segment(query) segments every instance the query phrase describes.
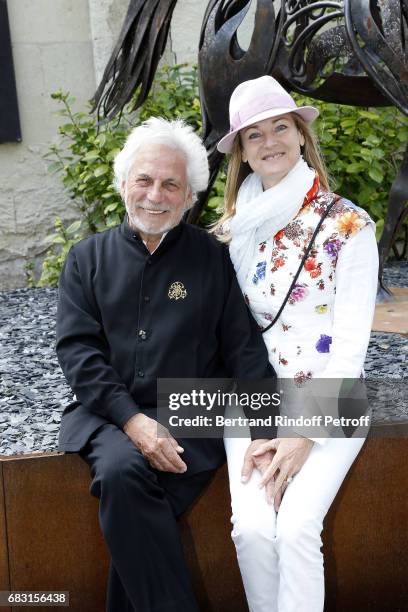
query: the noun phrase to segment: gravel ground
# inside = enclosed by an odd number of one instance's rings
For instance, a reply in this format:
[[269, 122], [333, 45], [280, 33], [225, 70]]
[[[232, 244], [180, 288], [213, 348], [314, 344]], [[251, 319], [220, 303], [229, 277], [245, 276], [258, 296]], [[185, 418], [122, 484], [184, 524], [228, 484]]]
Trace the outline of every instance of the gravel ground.
[[[56, 289], [45, 288], [41, 289], [21, 289], [0, 294], [0, 454], [6, 455], [55, 450], [62, 410], [72, 398], [72, 393], [65, 380], [58, 364], [54, 350], [55, 338], [55, 323], [57, 293]], [[408, 409], [403, 386], [408, 386], [408, 338], [402, 335], [372, 332], [365, 367], [368, 379], [373, 381], [373, 385], [381, 399], [374, 408], [374, 422], [387, 421], [391, 422], [408, 421]], [[389, 264], [385, 274], [385, 279], [389, 286], [408, 286], [408, 262]]]

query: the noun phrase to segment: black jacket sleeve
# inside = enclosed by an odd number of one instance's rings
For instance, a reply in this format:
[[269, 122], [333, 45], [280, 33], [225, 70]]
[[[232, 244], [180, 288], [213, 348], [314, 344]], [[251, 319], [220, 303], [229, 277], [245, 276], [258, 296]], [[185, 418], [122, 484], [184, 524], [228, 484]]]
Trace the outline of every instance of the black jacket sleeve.
[[92, 305], [81, 278], [73, 246], [69, 253], [61, 274], [59, 284], [59, 295], [57, 315], [57, 336], [56, 349], [59, 362], [66, 378], [74, 393], [85, 408], [122, 428], [128, 419], [140, 411], [121, 378], [112, 366], [109, 359], [109, 347], [104, 335], [97, 307]]
[[[229, 290], [226, 298], [221, 325], [221, 347], [224, 361], [230, 376], [237, 379], [237, 392], [258, 392], [262, 380], [263, 391], [271, 394], [276, 392], [277, 379], [275, 371], [269, 361], [268, 353], [259, 328], [244, 300], [241, 290], [238, 284], [233, 266], [226, 251], [228, 283]], [[270, 414], [278, 414], [279, 410], [272, 406], [255, 411], [249, 407], [243, 407], [245, 414], [248, 418], [264, 418]], [[251, 438], [254, 439], [275, 437], [275, 430], [250, 427]]]

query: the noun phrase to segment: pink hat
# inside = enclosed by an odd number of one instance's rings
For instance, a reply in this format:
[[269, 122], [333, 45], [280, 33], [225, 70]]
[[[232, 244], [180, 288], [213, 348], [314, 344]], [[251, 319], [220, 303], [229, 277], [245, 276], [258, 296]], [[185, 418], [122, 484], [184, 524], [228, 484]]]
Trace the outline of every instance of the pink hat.
[[262, 120], [288, 113], [295, 112], [301, 116], [307, 123], [311, 123], [319, 114], [318, 110], [311, 106], [304, 106], [298, 107], [291, 96], [273, 77], [265, 75], [256, 79], [246, 81], [238, 85], [233, 92], [230, 101], [229, 109], [230, 123], [230, 132], [219, 141], [217, 148], [222, 154], [231, 152], [235, 137], [240, 130]]

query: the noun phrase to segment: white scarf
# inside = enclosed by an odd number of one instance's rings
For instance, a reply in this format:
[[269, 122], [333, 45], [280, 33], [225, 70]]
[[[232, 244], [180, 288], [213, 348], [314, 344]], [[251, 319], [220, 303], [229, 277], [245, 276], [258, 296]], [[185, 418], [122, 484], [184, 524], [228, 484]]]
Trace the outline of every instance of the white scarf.
[[253, 258], [257, 245], [271, 238], [291, 221], [300, 209], [308, 192], [312, 187], [315, 177], [315, 173], [301, 157], [287, 175], [276, 185], [263, 192], [262, 180], [257, 174], [253, 173], [246, 178], [240, 187], [237, 198], [235, 215], [230, 219], [228, 224], [231, 236], [231, 241], [229, 247], [230, 254], [242, 291], [253, 261]]

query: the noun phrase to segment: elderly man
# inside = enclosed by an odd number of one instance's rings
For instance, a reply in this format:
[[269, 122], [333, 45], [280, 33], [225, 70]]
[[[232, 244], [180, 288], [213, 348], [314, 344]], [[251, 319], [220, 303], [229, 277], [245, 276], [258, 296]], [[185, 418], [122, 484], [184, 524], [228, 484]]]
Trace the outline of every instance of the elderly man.
[[155, 416], [157, 378], [233, 377], [259, 378], [272, 375], [263, 341], [246, 307], [225, 248], [203, 230], [182, 222], [182, 216], [193, 203], [196, 193], [207, 188], [208, 168], [206, 152], [199, 138], [181, 121], [170, 122], [152, 118], [131, 133], [123, 149], [115, 158], [115, 183], [125, 203], [127, 216], [120, 226], [86, 238], [71, 249], [61, 275], [57, 327], [57, 354], [64, 373], [77, 398], [63, 413], [59, 450], [80, 453], [90, 466], [92, 478], [91, 493], [100, 499], [100, 525], [111, 555], [107, 607], [110, 611], [169, 612], [197, 610], [179, 540], [177, 520], [208, 482], [215, 469], [225, 461], [222, 439], [191, 439], [177, 442], [172, 436], [158, 438]]

